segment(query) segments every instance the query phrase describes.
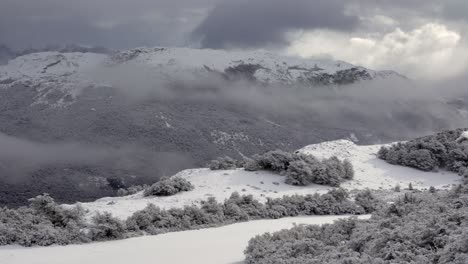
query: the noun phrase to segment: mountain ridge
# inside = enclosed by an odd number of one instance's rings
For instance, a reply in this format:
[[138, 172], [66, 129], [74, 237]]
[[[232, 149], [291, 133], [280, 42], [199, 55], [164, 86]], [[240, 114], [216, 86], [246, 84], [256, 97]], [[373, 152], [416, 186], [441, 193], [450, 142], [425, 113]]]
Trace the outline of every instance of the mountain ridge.
[[7, 88], [19, 83], [33, 86], [38, 90], [37, 103], [46, 103], [47, 100], [40, 100], [48, 96], [52, 85], [65, 94], [51, 104], [55, 106], [65, 106], [75, 99], [82, 89], [86, 87], [114, 86], [105, 80], [101, 80], [89, 73], [98, 70], [110, 71], [114, 68], [119, 67], [145, 68], [150, 74], [158, 74], [160, 79], [168, 81], [176, 80], [182, 76], [190, 80], [204, 78], [211, 74], [219, 75], [222, 79], [233, 80], [245, 79], [265, 84], [302, 85], [307, 86], [341, 85], [370, 80], [396, 78], [401, 79], [405, 77], [393, 71], [375, 71], [341, 61], [318, 59], [307, 59], [278, 55], [270, 52], [260, 51], [231, 51], [204, 49], [176, 48], [137, 48], [129, 50], [116, 52], [111, 55], [101, 53], [83, 52], [62, 52], [52, 51], [32, 53], [18, 57], [9, 61], [7, 65], [0, 66], [0, 87]]

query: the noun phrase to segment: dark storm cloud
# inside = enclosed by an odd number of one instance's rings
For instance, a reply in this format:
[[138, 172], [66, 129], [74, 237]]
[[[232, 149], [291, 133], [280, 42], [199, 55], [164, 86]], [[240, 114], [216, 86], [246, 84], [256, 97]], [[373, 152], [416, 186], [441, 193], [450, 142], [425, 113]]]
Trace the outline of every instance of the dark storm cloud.
[[420, 19], [427, 21], [455, 22], [468, 28], [468, 0], [448, 0], [444, 1], [426, 0], [295, 0], [288, 1], [280, 0], [101, 0], [1, 0], [0, 5], [0, 43], [4, 43], [17, 49], [42, 46], [49, 44], [74, 44], [99, 45], [111, 48], [128, 48], [138, 46], [186, 46], [201, 41], [202, 46], [218, 48], [223, 47], [265, 47], [269, 45], [283, 47], [287, 43], [283, 35], [290, 30], [299, 29], [325, 29], [350, 32], [358, 30], [364, 31], [374, 29], [368, 26], [365, 17], [380, 15], [388, 16], [398, 21], [401, 28], [415, 27], [411, 23]]
[[273, 44], [284, 44], [285, 39], [284, 35], [288, 30], [295, 29], [308, 29], [325, 28], [335, 30], [342, 30], [346, 31], [351, 30], [359, 23], [358, 17], [346, 15], [344, 2], [339, 0], [293, 0], [289, 1], [277, 0], [238, 0], [236, 1], [224, 1], [219, 3], [208, 16], [194, 32], [194, 38], [201, 38], [201, 43], [203, 47], [218, 48], [233, 46], [249, 47]]
[[74, 1], [70, 0], [7, 0], [0, 2], [0, 41], [16, 48], [22, 48], [31, 46], [35, 47], [50, 44], [62, 44], [71, 43], [91, 45], [100, 45], [113, 48], [126, 48], [144, 45], [185, 45], [184, 37], [204, 18], [206, 12], [216, 0], [135, 0], [131, 1], [123, 0], [99, 0], [95, 1], [87, 0]]

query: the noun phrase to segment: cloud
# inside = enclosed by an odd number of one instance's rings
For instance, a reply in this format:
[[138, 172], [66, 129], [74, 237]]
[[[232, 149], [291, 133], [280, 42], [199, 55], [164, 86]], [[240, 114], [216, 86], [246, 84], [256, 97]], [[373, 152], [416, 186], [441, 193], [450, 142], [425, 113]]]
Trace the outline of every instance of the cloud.
[[[12, 1], [0, 1], [0, 41], [16, 49], [45, 46], [49, 44], [79, 44], [124, 49], [140, 46], [199, 46], [213, 48], [254, 48], [282, 50], [286, 47], [295, 54], [304, 55], [331, 54], [335, 57], [370, 67], [395, 69], [413, 77], [430, 76], [441, 78], [456, 74], [464, 69], [465, 52], [468, 48], [468, 0], [395, 0], [391, 1], [355, 0], [210, 0], [84, 0], [80, 1], [64, 0], [16, 0]], [[300, 47], [305, 51], [296, 51]], [[311, 53], [312, 46], [315, 51]]]
[[286, 40], [284, 34], [293, 29], [314, 29], [323, 28], [344, 31], [352, 30], [359, 22], [358, 17], [345, 14], [345, 5], [342, 1], [336, 0], [294, 0], [290, 1], [274, 0], [237, 0], [235, 1], [224, 1], [219, 3], [193, 33], [195, 38], [200, 38], [202, 46], [210, 48], [241, 47], [261, 47], [267, 45], [278, 45], [285, 44]]
[[415, 78], [430, 79], [437, 79], [450, 77], [461, 73], [467, 68], [468, 51], [465, 47], [460, 33], [452, 30], [441, 24], [430, 23], [409, 31], [398, 28], [386, 34], [375, 36], [353, 37], [352, 35], [326, 31], [313, 31], [304, 33], [295, 39], [288, 49], [288, 53], [306, 57], [326, 54], [353, 63], [376, 69], [394, 69]]
[[386, 1], [364, 0], [357, 0], [352, 2], [360, 12], [365, 12], [370, 11], [383, 13], [394, 16], [402, 17], [404, 16], [411, 19], [410, 15], [429, 18], [433, 20], [438, 19], [442, 19], [446, 21], [452, 21], [461, 20], [468, 21], [468, 13], [465, 11], [468, 10], [468, 2], [465, 0], [447, 0], [443, 1], [433, 0], [398, 0]]
[[18, 48], [43, 46], [49, 44], [75, 44], [100, 45], [112, 48], [128, 48], [145, 45], [153, 46], [158, 45], [184, 45], [190, 32], [205, 17], [206, 13], [217, 0], [137, 0], [133, 1], [117, 0], [101, 0], [97, 1], [85, 0], [81, 1], [63, 0], [17, 0], [13, 1], [0, 1], [0, 35], [6, 44]]
[[292, 30], [306, 30], [323, 29], [341, 32], [387, 33], [397, 26], [407, 31], [423, 23], [439, 23], [451, 26], [458, 26], [468, 32], [468, 4], [466, 0], [449, 0], [445, 1], [425, 0], [397, 0], [391, 1], [355, 0], [294, 0], [290, 1], [274, 0], [153, 0], [84, 0], [80, 1], [64, 0], [17, 0], [13, 1], [0, 1], [0, 31], [1, 41], [16, 48], [35, 47], [50, 44], [74, 44], [97, 45], [113, 48], [129, 48], [139, 46], [194, 46], [199, 40], [204, 47], [220, 48], [231, 47], [258, 47], [262, 48], [283, 47], [288, 44], [288, 39], [283, 36]]
[[192, 158], [185, 154], [177, 152], [157, 152], [150, 150], [144, 146], [128, 144], [119, 144], [119, 147], [99, 146], [76, 142], [62, 142], [42, 143], [7, 135], [0, 133], [0, 172], [0, 181], [19, 182], [29, 179], [33, 172], [43, 168], [64, 166], [67, 167], [82, 167], [99, 168], [112, 172], [117, 176], [117, 172], [124, 175], [129, 171], [137, 175], [150, 178], [159, 175], [176, 173], [182, 168], [192, 167], [194, 163]]

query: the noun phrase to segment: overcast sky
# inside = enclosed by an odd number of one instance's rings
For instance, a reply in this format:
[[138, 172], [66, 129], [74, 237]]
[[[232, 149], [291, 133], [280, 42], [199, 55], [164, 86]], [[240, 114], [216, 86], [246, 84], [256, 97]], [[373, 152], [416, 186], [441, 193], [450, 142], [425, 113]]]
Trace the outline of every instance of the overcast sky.
[[251, 0], [0, 0], [0, 42], [17, 49], [43, 46], [49, 44], [70, 44], [95, 45], [118, 49], [142, 46], [183, 46], [209, 48], [244, 49], [268, 49], [283, 53], [300, 56], [326, 56], [377, 69], [393, 69], [415, 78], [445, 78], [460, 74], [468, 68], [468, 0]]

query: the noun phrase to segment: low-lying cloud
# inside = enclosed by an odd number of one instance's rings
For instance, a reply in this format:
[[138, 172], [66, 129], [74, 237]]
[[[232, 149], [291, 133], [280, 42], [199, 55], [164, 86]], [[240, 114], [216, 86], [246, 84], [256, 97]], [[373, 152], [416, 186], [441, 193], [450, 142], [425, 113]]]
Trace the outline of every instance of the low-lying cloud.
[[[124, 144], [119, 147], [98, 146], [77, 142], [56, 142], [42, 143], [7, 135], [0, 133], [0, 181], [19, 182], [25, 180], [29, 180], [29, 176], [35, 171], [42, 168], [51, 167], [87, 167], [102, 168], [108, 171], [122, 171], [125, 175], [134, 174], [147, 179], [152, 177], [155, 180], [162, 175], [170, 175], [178, 171], [181, 167], [186, 168], [192, 166], [193, 160], [182, 153], [168, 152], [161, 152], [151, 151], [143, 146]], [[120, 177], [121, 175], [116, 174], [111, 177]], [[94, 176], [106, 176], [106, 174]]]
[[193, 73], [183, 72], [171, 77], [157, 75], [148, 68], [125, 66], [98, 71], [99, 81], [106, 81], [135, 102], [139, 102], [156, 98], [177, 102], [197, 102], [209, 105], [213, 103], [229, 105], [242, 110], [250, 109], [250, 116], [275, 116], [295, 119], [302, 116], [316, 120], [318, 126], [332, 127], [354, 131], [366, 130], [395, 139], [404, 139], [446, 129], [461, 127], [465, 125], [466, 116], [462, 114], [466, 109], [453, 102], [459, 100], [468, 101], [467, 93], [464, 85], [467, 78], [456, 78], [440, 81], [415, 81], [398, 78], [359, 82], [351, 85], [335, 86], [319, 86], [272, 84], [266, 85], [244, 80], [232, 81], [227, 79], [223, 73]]

